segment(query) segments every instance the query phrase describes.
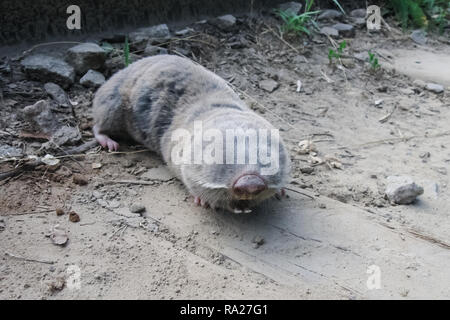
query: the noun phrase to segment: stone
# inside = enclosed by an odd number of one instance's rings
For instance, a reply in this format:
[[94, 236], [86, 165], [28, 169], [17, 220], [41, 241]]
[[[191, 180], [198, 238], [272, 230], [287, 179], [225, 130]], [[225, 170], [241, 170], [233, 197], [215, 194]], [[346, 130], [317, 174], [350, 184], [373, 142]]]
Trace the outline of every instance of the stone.
[[153, 39], [169, 39], [171, 36], [170, 31], [167, 25], [165, 24], [159, 24], [161, 25], [156, 25], [149, 27], [141, 28], [137, 30], [134, 32], [130, 33], [129, 37], [131, 42], [139, 42], [144, 40]]
[[141, 178], [145, 180], [155, 180], [159, 181], [166, 182], [173, 179], [175, 177], [174, 176], [167, 168], [163, 166], [159, 166], [159, 167], [149, 169], [149, 170], [141, 175]]
[[350, 17], [350, 22], [357, 27], [361, 28], [362, 27], [366, 26], [367, 22], [365, 18], [360, 18]]
[[427, 41], [426, 33], [425, 31], [421, 29], [418, 29], [411, 32], [410, 38], [416, 43], [421, 45], [425, 45]]
[[41, 54], [37, 54], [25, 58], [21, 63], [22, 68], [29, 78], [40, 81], [45, 82], [51, 81], [56, 83], [60, 85], [64, 88], [68, 88], [72, 84], [74, 83], [75, 77], [75, 73], [74, 68], [67, 63], [63, 60], [50, 56]]
[[425, 87], [426, 90], [436, 93], [441, 93], [445, 90], [444, 89], [443, 85], [432, 83], [427, 83]]
[[341, 60], [343, 65], [347, 68], [352, 69], [356, 67], [356, 65], [354, 61], [354, 59], [346, 58], [342, 58]]
[[268, 80], [263, 80], [259, 82], [259, 87], [264, 90], [270, 93], [272, 92], [279, 87], [279, 83], [271, 79], [266, 79]]
[[23, 155], [23, 151], [19, 148], [14, 147], [9, 145], [3, 144], [5, 145], [0, 145], [0, 159], [3, 158], [7, 158], [20, 157]]
[[305, 174], [310, 174], [314, 172], [315, 168], [310, 166], [304, 166], [306, 167], [302, 167], [301, 166], [300, 171]]
[[78, 128], [79, 127], [62, 126], [64, 127], [59, 128], [52, 136], [51, 141], [57, 145], [59, 146], [66, 145], [74, 145], [78, 143], [81, 139], [81, 134]]
[[328, 35], [334, 37], [338, 37], [339, 35], [339, 31], [331, 27], [323, 27], [320, 29], [320, 33], [326, 35]]
[[211, 24], [225, 31], [227, 31], [231, 29], [236, 23], [236, 19], [233, 15], [227, 14], [229, 15], [225, 15], [217, 17], [208, 21]]
[[23, 115], [24, 119], [30, 123], [38, 130], [47, 134], [51, 134], [59, 128], [60, 124], [59, 120], [51, 109], [49, 102], [45, 100], [38, 100], [35, 104], [27, 106], [22, 110]]
[[278, 9], [292, 15], [298, 15], [302, 7], [302, 4], [298, 2], [285, 2], [287, 3], [280, 4], [278, 7]]
[[420, 88], [423, 89], [426, 87], [426, 83], [422, 80], [418, 79], [413, 81], [413, 85], [415, 85], [415, 86]]
[[63, 107], [67, 107], [71, 106], [71, 104], [67, 94], [66, 93], [60, 86], [54, 83], [50, 82], [49, 82], [44, 85], [44, 88], [48, 95], [54, 100], [61, 106]]
[[320, 20], [329, 20], [336, 19], [342, 17], [342, 12], [332, 9], [325, 9], [327, 10], [323, 10], [319, 15], [317, 19]]
[[164, 54], [168, 54], [168, 50], [164, 48], [156, 46], [149, 44], [148, 43], [144, 51], [144, 55], [147, 56], [152, 56]]
[[69, 214], [69, 221], [76, 223], [80, 221], [80, 217], [76, 212], [72, 211]]
[[80, 84], [86, 87], [90, 87], [95, 88], [99, 87], [103, 84], [104, 84], [106, 80], [102, 73], [90, 69], [80, 80]]
[[72, 65], [77, 73], [81, 75], [86, 73], [89, 69], [98, 70], [104, 67], [106, 56], [106, 52], [98, 45], [94, 43], [83, 43], [68, 49], [65, 60]]
[[355, 35], [355, 30], [353, 26], [349, 24], [339, 23], [336, 24], [332, 26], [332, 28], [336, 29], [340, 35], [344, 36], [345, 37], [354, 37]]
[[399, 204], [410, 204], [415, 201], [416, 197], [424, 193], [424, 189], [416, 184], [411, 177], [407, 176], [389, 176], [387, 179], [387, 186], [385, 192], [386, 196], [392, 203]]
[[178, 36], [186, 36], [186, 35], [195, 31], [194, 29], [188, 27], [183, 29], [182, 29], [175, 32], [175, 35]]
[[146, 209], [144, 205], [137, 203], [132, 205], [131, 204], [130, 211], [130, 212], [135, 213], [141, 213], [145, 211]]
[[350, 16], [352, 17], [359, 18], [365, 18], [366, 16], [366, 14], [367, 10], [363, 8], [359, 9], [355, 9], [350, 12]]

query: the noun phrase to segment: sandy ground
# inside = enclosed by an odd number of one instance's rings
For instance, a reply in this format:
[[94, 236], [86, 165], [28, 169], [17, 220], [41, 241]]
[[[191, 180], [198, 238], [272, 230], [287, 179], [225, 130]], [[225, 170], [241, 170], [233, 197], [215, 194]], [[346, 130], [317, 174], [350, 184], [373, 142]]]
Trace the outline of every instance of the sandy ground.
[[[222, 35], [203, 30], [214, 47], [207, 46], [196, 57], [197, 61], [219, 74], [245, 93], [243, 100], [279, 128], [290, 149], [293, 162], [292, 180], [286, 198], [267, 202], [253, 214], [237, 215], [196, 207], [179, 181], [171, 177], [158, 157], [150, 152], [134, 152], [143, 148], [123, 143], [120, 154], [110, 154], [97, 148], [82, 157], [66, 158], [56, 170], [42, 167], [0, 183], [0, 299], [6, 299], [196, 299], [331, 299], [380, 299], [450, 298], [450, 196], [448, 191], [450, 102], [448, 96], [450, 81], [450, 46], [430, 39], [427, 46], [416, 47], [407, 36], [387, 33], [369, 34], [359, 30], [355, 38], [347, 39], [346, 55], [365, 54], [369, 49], [378, 53], [383, 71], [372, 73], [368, 64], [355, 59], [344, 61], [346, 68], [328, 64], [329, 39], [319, 36], [303, 44], [296, 38], [288, 39], [298, 51], [291, 50], [260, 23], [241, 29], [237, 34]], [[426, 190], [413, 205], [393, 206], [384, 199], [385, 180], [388, 175], [411, 175]], [[92, 92], [75, 86], [68, 94], [77, 103], [76, 113], [86, 141], [90, 138]], [[312, 139], [321, 159], [337, 159], [342, 169], [311, 164], [311, 156], [298, 154], [298, 141]], [[6, 96], [5, 100], [18, 102], [2, 112], [4, 120], [37, 98]], [[57, 224], [67, 232], [69, 240], [65, 247], [54, 245], [46, 234]], [[416, 87], [412, 82], [417, 79], [442, 83], [447, 87], [443, 94], [436, 94]], [[2, 141], [20, 141], [29, 148], [33, 142], [18, 139], [12, 126], [4, 121]], [[259, 80], [274, 79], [280, 86], [270, 94], [259, 87]], [[233, 49], [227, 44], [239, 36], [248, 39], [246, 47]], [[130, 205], [143, 204], [147, 210], [142, 214], [130, 213]], [[82, 187], [73, 183], [73, 175], [80, 175], [89, 182]], [[82, 219], [76, 223], [69, 221], [68, 211], [75, 211]], [[66, 214], [57, 217], [55, 208], [63, 208]], [[296, 92], [298, 79], [302, 81], [302, 91]], [[102, 168], [92, 169], [92, 163], [100, 163]], [[1, 171], [12, 168], [8, 161]]]

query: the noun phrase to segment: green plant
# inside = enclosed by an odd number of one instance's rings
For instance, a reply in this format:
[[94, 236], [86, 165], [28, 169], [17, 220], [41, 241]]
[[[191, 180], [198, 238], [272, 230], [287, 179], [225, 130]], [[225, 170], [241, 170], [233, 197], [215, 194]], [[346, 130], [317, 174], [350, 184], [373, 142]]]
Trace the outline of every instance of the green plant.
[[448, 23], [448, 19], [450, 15], [448, 10], [450, 7], [450, 1], [446, 0], [422, 0], [422, 4], [424, 8], [425, 13], [428, 17], [428, 28], [432, 30], [436, 30], [443, 34], [444, 29]]
[[313, 22], [313, 17], [320, 12], [320, 10], [314, 11], [310, 11], [313, 4], [314, 0], [307, 0], [306, 2], [305, 9], [304, 13], [297, 15], [289, 11], [277, 10], [274, 11], [281, 17], [285, 24], [281, 27], [283, 32], [293, 32], [298, 34], [305, 33], [309, 35], [310, 31], [308, 27], [309, 22]]
[[449, 4], [449, 0], [390, 0], [388, 4], [388, 8], [392, 9], [400, 21], [404, 30], [411, 26], [421, 28], [436, 29], [442, 32], [447, 24], [447, 20]]
[[336, 50], [329, 48], [328, 58], [331, 65], [333, 63], [333, 59], [340, 59], [343, 53], [343, 52], [347, 45], [346, 41], [345, 40], [339, 43], [339, 47]]
[[340, 10], [344, 15], [346, 14], [344, 10], [340, 4], [338, 0], [333, 0], [333, 1]]
[[376, 69], [380, 68], [380, 63], [379, 65], [378, 59], [375, 54], [376, 53], [372, 53], [369, 49], [368, 53], [369, 57], [369, 63], [371, 67], [372, 70], [376, 70]]

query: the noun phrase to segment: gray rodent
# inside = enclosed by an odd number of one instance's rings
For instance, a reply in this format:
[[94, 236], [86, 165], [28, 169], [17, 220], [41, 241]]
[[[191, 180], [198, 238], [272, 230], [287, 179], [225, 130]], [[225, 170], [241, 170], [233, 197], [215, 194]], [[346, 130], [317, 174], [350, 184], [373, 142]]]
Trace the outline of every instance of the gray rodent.
[[[227, 82], [212, 72], [188, 59], [172, 55], [159, 55], [142, 59], [115, 74], [104, 84], [98, 90], [93, 101], [94, 125], [93, 131], [98, 142], [111, 151], [116, 151], [120, 145], [111, 138], [130, 137], [161, 155], [169, 167], [182, 182], [193, 196], [196, 203], [215, 208], [223, 208], [236, 213], [250, 212], [252, 207], [281, 192], [288, 181], [290, 170], [290, 159], [281, 137], [273, 134], [276, 130], [270, 123], [252, 111], [229, 86]], [[183, 138], [178, 134], [182, 132], [190, 136], [184, 140], [192, 142], [191, 155], [194, 160], [196, 150], [217, 160], [216, 163], [197, 162], [193, 161], [183, 163], [174, 157], [174, 149]], [[250, 161], [251, 139], [247, 134], [252, 130], [258, 134], [266, 129], [268, 139], [257, 139], [257, 161]], [[210, 144], [203, 143], [195, 150], [195, 138], [191, 138], [197, 131], [200, 124], [204, 133], [214, 133]], [[226, 153], [231, 151], [226, 146], [237, 148], [245, 146], [245, 162], [237, 162], [239, 151], [235, 150], [228, 160]], [[273, 171], [273, 164], [261, 159], [261, 152], [270, 151], [270, 162], [277, 162], [277, 167]], [[228, 145], [226, 141], [228, 130], [237, 130]], [[218, 148], [211, 148], [212, 142], [217, 143]], [[189, 148], [184, 155], [183, 151], [178, 154], [188, 156]], [[263, 149], [261, 142], [268, 142]], [[174, 136], [182, 139], [177, 141]]]

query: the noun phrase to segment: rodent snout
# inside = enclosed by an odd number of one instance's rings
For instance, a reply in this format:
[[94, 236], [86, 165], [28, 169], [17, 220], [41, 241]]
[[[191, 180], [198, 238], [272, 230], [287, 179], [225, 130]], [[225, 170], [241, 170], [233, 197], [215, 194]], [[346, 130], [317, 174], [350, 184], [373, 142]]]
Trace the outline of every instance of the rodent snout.
[[257, 195], [268, 188], [265, 182], [259, 175], [253, 174], [246, 174], [241, 176], [237, 179], [233, 185], [232, 190], [234, 196], [242, 200], [248, 200], [253, 198]]

